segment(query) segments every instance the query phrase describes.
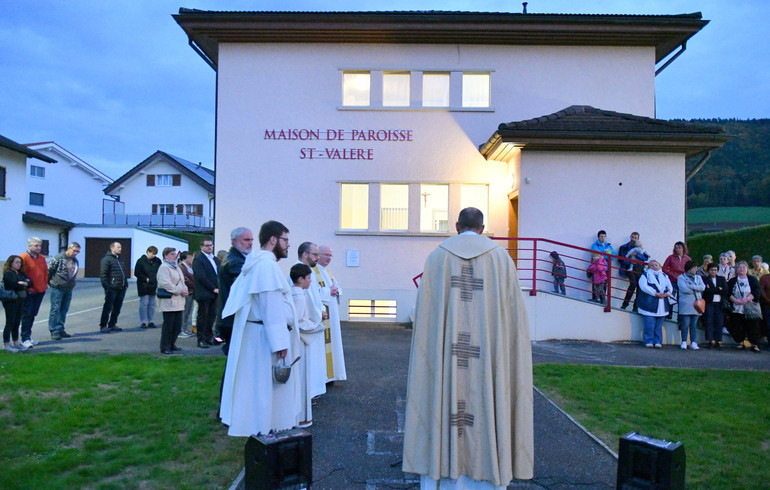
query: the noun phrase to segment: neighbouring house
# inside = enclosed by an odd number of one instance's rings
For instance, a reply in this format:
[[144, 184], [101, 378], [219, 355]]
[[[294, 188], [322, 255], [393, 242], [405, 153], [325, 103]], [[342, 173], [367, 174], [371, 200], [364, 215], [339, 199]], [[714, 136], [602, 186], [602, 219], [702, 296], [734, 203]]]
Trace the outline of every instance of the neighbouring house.
[[[343, 318], [408, 321], [417, 294], [412, 278], [421, 272], [427, 254], [451, 233], [459, 210], [470, 205], [480, 208], [486, 215], [486, 232], [497, 237], [548, 239], [587, 248], [603, 228], [616, 245], [624, 242], [631, 231], [639, 231], [655, 257], [664, 257], [684, 234], [686, 163], [689, 158], [702, 162], [728, 139], [722, 129], [655, 120], [655, 77], [708, 22], [698, 13], [678, 15], [585, 15], [460, 12], [224, 12], [183, 9], [175, 17], [196, 52], [217, 72], [216, 161], [218, 195], [215, 236], [216, 248], [227, 248], [231, 229], [245, 225], [257, 230], [264, 221], [275, 218], [288, 226], [294, 246], [305, 240], [332, 246], [336, 255], [330, 267], [343, 287]], [[606, 315], [595, 305], [537, 293], [534, 279], [549, 275], [548, 253], [529, 242], [510, 241], [522, 275], [530, 274], [533, 295], [528, 297], [534, 339], [554, 338], [627, 339], [639, 334], [640, 322], [628, 313]], [[568, 326], [559, 318], [579, 318]]]
[[215, 184], [214, 171], [208, 168], [162, 151], [157, 151], [106, 187], [104, 193], [116, 198], [113, 209], [104, 211], [103, 224], [129, 225], [152, 228], [171, 228], [205, 232], [213, 229]]

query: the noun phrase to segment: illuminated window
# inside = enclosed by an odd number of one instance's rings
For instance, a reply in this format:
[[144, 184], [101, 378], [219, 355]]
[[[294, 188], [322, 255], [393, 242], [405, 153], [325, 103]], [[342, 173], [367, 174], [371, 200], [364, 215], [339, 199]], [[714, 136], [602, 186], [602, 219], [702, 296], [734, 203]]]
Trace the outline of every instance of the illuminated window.
[[348, 315], [351, 320], [358, 319], [396, 319], [397, 315], [397, 300], [358, 300], [350, 299], [348, 306]]
[[343, 74], [343, 106], [370, 106], [370, 74], [367, 72], [348, 72]]
[[408, 185], [404, 184], [383, 184], [380, 188], [380, 230], [397, 230], [406, 231], [408, 228]]
[[408, 107], [410, 104], [410, 73], [383, 73], [383, 107]]
[[45, 167], [33, 165], [31, 165], [30, 168], [30, 175], [36, 177], [45, 178]]
[[432, 184], [422, 184], [420, 189], [421, 197], [420, 220], [420, 231], [427, 232], [448, 232], [448, 216], [449, 186], [445, 184], [440, 185]]
[[486, 225], [488, 218], [488, 202], [489, 196], [488, 189], [488, 185], [484, 184], [465, 184], [461, 186], [460, 199], [460, 208], [463, 209], [467, 207], [474, 207], [480, 210], [484, 215]]
[[364, 230], [368, 229], [369, 184], [341, 184], [341, 211], [340, 215], [341, 219], [340, 224], [341, 229], [359, 229]]
[[423, 107], [448, 107], [450, 104], [450, 75], [447, 73], [423, 73], [423, 79], [422, 102]]
[[489, 73], [463, 73], [462, 82], [462, 107], [490, 107], [490, 77]]

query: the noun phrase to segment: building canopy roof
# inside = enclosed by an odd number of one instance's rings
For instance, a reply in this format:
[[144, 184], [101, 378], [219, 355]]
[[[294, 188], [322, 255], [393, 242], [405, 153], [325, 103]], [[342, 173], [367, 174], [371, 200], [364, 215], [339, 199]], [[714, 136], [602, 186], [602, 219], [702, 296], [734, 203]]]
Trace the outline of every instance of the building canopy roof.
[[482, 12], [413, 11], [367, 12], [239, 12], [209, 11], [181, 8], [174, 18], [187, 34], [192, 46], [215, 68], [218, 62], [218, 47], [220, 43], [353, 43], [531, 45], [600, 46], [649, 46], [655, 48], [656, 62], [661, 61], [705, 26], [708, 22], [700, 12], [676, 15], [599, 15], [577, 14], [525, 14]]
[[49, 163], [56, 163], [56, 160], [53, 159], [34, 150], [32, 150], [23, 145], [1, 135], [0, 136], [0, 146], [16, 152], [24, 154], [28, 157], [33, 158]]
[[729, 137], [722, 127], [684, 122], [675, 122], [604, 110], [588, 106], [575, 105], [552, 114], [532, 119], [500, 124], [497, 131], [480, 148], [480, 152], [489, 160], [508, 161], [514, 148], [524, 148], [528, 151], [614, 151], [684, 153], [687, 157], [718, 148], [728, 141]]
[[74, 227], [74, 223], [69, 221], [53, 217], [40, 213], [27, 211], [22, 216], [22, 222], [29, 224], [38, 224], [55, 226], [57, 227], [70, 228]]
[[118, 189], [127, 181], [137, 175], [140, 171], [161, 160], [171, 165], [212, 194], [215, 192], [215, 172], [212, 170], [203, 166], [158, 150], [105, 188], [104, 190], [105, 194], [112, 194]]

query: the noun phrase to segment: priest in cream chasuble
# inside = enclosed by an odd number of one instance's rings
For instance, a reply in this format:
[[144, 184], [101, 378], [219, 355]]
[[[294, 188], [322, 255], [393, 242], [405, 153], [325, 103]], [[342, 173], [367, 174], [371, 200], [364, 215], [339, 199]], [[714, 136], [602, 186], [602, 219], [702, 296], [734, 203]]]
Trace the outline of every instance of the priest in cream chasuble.
[[528, 320], [515, 266], [507, 251], [483, 235], [483, 214], [475, 208], [466, 208], [461, 212], [457, 227], [459, 235], [447, 239], [428, 256], [418, 291], [409, 369], [403, 463], [403, 471], [420, 474], [422, 488], [504, 488], [513, 479], [532, 479], [534, 465], [532, 367]]

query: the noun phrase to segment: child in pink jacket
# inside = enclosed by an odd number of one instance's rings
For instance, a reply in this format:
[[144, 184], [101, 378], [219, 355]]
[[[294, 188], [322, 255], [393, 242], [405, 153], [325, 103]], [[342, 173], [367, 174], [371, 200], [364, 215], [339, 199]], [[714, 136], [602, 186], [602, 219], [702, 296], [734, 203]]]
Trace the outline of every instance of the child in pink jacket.
[[602, 304], [606, 301], [607, 266], [605, 259], [600, 254], [592, 254], [592, 261], [586, 272], [591, 273], [592, 283], [592, 288], [593, 298], [590, 300]]

